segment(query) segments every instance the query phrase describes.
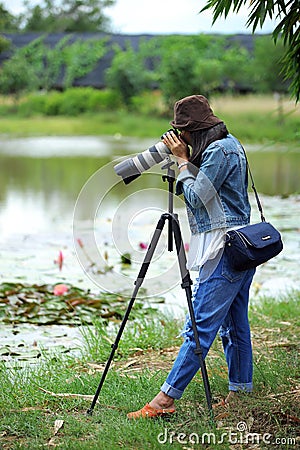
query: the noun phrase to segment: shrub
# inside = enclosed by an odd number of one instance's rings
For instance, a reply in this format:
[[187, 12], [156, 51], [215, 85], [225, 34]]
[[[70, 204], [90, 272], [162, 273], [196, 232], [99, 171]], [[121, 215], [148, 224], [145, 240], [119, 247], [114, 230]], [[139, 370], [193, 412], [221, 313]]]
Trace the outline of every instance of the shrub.
[[88, 101], [88, 110], [92, 112], [104, 111], [108, 111], [112, 109], [117, 109], [121, 107], [122, 103], [120, 95], [116, 91], [109, 89], [104, 90], [93, 90], [93, 94], [89, 96]]
[[41, 111], [41, 113], [49, 116], [53, 116], [60, 115], [61, 113], [62, 94], [58, 92], [53, 91], [48, 94], [44, 97], [46, 98], [45, 107], [44, 111]]
[[19, 114], [23, 116], [28, 116], [36, 114], [40, 114], [50, 116], [64, 115], [67, 116], [76, 116], [83, 113], [93, 112], [108, 111], [114, 109], [120, 108], [121, 104], [121, 100], [119, 95], [117, 92], [110, 90], [99, 91], [90, 87], [84, 87], [82, 88], [70, 88], [63, 92], [52, 91], [48, 93], [39, 93], [31, 94], [26, 97], [19, 103], [18, 110]]
[[45, 114], [46, 109], [47, 97], [47, 96], [42, 93], [38, 94], [31, 94], [24, 98], [22, 100], [19, 104], [18, 109], [19, 114], [22, 116], [27, 117], [36, 114]]

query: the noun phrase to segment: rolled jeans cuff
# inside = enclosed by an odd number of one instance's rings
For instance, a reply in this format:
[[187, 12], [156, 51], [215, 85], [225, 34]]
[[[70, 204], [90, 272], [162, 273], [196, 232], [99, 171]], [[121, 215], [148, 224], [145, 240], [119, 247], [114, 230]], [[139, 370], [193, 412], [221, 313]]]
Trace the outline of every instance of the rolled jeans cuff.
[[161, 391], [172, 398], [177, 400], [181, 398], [183, 394], [183, 391], [177, 390], [179, 389], [174, 388], [167, 383], [165, 381], [161, 388]]
[[229, 391], [242, 392], [252, 392], [253, 388], [253, 384], [252, 382], [246, 383], [239, 383], [229, 382]]

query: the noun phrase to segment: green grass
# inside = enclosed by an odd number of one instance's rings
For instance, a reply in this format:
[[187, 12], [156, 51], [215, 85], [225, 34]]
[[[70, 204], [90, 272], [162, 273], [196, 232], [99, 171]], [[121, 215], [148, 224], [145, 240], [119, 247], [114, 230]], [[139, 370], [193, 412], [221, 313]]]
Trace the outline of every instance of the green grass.
[[[169, 122], [172, 118], [172, 112], [163, 115], [158, 105], [156, 114], [151, 108], [152, 113], [145, 114], [146, 106], [142, 111], [130, 112], [123, 109], [91, 113], [85, 113], [75, 117], [65, 116], [44, 116], [34, 115], [27, 117], [23, 117], [16, 112], [6, 112], [7, 106], [2, 102], [2, 107], [0, 102], [1, 119], [0, 124], [0, 135], [6, 135], [10, 137], [19, 136], [64, 135], [111, 135], [120, 134], [124, 136], [147, 137], [160, 136], [162, 132], [169, 128]], [[283, 99], [282, 112], [279, 113], [278, 102], [271, 96], [252, 96], [233, 97], [225, 96], [211, 99], [212, 106], [216, 114], [224, 120], [228, 127], [229, 131], [235, 134], [243, 141], [249, 143], [300, 142], [300, 108], [287, 99]], [[156, 101], [159, 106], [159, 96]]]
[[[118, 326], [109, 332], [100, 321], [85, 336], [86, 344], [82, 350], [82, 355], [76, 358], [57, 355], [46, 357], [37, 365], [30, 368], [8, 369], [3, 363], [0, 367], [0, 449], [34, 449], [55, 445], [62, 449], [166, 449], [201, 448], [233, 449], [231, 439], [237, 439], [237, 434], [230, 437], [229, 432], [236, 433], [238, 423], [247, 424], [251, 432], [273, 442], [277, 439], [276, 448], [295, 449], [299, 443], [299, 422], [300, 410], [299, 369], [300, 293], [293, 293], [280, 301], [266, 298], [260, 305], [251, 307], [250, 313], [252, 325], [254, 356], [254, 376], [255, 392], [250, 396], [245, 396], [239, 405], [218, 413], [214, 426], [211, 422], [207, 410], [201, 375], [197, 374], [188, 387], [181, 401], [177, 402], [177, 414], [168, 421], [161, 419], [150, 421], [128, 421], [126, 413], [141, 407], [157, 393], [167, 374], [180, 344], [180, 338], [177, 338], [181, 324], [171, 318], [159, 316], [128, 324], [116, 355], [100, 394], [99, 401], [91, 417], [86, 414], [91, 400], [50, 395], [60, 393], [94, 395], [100, 379], [104, 365], [110, 353]], [[216, 400], [226, 395], [227, 390], [226, 367], [220, 341], [216, 340], [207, 359], [207, 366], [213, 395]], [[203, 433], [212, 433], [216, 443], [211, 446], [207, 445], [207, 436]], [[54, 428], [56, 420], [63, 420], [63, 425], [55, 435]], [[259, 448], [271, 448], [261, 441]], [[205, 441], [206, 445], [201, 444], [202, 437]], [[246, 445], [237, 448], [251, 448]], [[194, 445], [198, 438], [200, 443]]]
[[55, 135], [61, 136], [102, 135], [111, 135], [120, 134], [124, 136], [149, 137], [159, 135], [168, 127], [168, 120], [157, 118], [150, 118], [137, 114], [117, 111], [115, 112], [99, 113], [91, 115], [85, 114], [78, 117], [73, 117], [57, 116], [53, 117], [35, 116], [28, 118], [24, 118], [16, 116], [1, 117], [0, 124], [0, 134], [12, 137]]

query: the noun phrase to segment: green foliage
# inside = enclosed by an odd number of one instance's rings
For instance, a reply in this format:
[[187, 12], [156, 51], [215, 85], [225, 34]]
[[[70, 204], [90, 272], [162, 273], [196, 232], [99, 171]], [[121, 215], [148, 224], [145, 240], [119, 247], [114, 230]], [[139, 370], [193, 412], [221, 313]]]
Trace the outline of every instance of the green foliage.
[[143, 52], [135, 52], [129, 43], [127, 43], [125, 51], [116, 46], [114, 49], [115, 53], [111, 66], [107, 71], [106, 76], [107, 83], [109, 87], [118, 91], [123, 99], [125, 105], [130, 106], [131, 100], [132, 97], [151, 87], [152, 78], [150, 73], [145, 66], [145, 60]]
[[66, 47], [68, 44], [71, 37], [72, 36], [68, 35], [64, 37], [52, 48], [43, 45], [43, 55], [44, 69], [42, 83], [42, 88], [47, 91], [54, 87], [62, 71], [65, 66], [65, 57]]
[[19, 108], [20, 115], [25, 116], [29, 116], [35, 114], [42, 114], [48, 116], [56, 116], [60, 115], [71, 116], [76, 116], [80, 114], [88, 112], [90, 113], [104, 111], [109, 111], [120, 107], [120, 98], [116, 92], [109, 90], [101, 91], [88, 87], [86, 88], [70, 88], [63, 92], [52, 91], [46, 94], [40, 93], [27, 96], [26, 100], [20, 103]]
[[63, 50], [63, 62], [65, 67], [64, 86], [66, 88], [72, 86], [73, 82], [91, 71], [99, 60], [104, 56], [107, 51], [105, 45], [106, 39], [91, 39], [84, 41], [79, 39], [70, 45], [66, 45]]
[[194, 92], [200, 91], [200, 88], [196, 88], [197, 83], [193, 65], [195, 61], [193, 51], [190, 49], [181, 53], [175, 52], [173, 56], [162, 60], [161, 66], [160, 81], [160, 86], [166, 100], [167, 98], [170, 105], [173, 105], [175, 100], [190, 95]]
[[167, 115], [166, 106], [161, 95], [160, 91], [156, 90], [149, 90], [131, 98], [131, 108], [136, 111], [146, 116], [158, 117]]
[[230, 47], [225, 50], [220, 58], [221, 66], [220, 81], [220, 85], [222, 85], [222, 80], [225, 80], [225, 89], [229, 91], [235, 91], [241, 89], [250, 90], [252, 87], [255, 92], [255, 88], [252, 84], [252, 77], [251, 70], [256, 70], [255, 64], [253, 62], [253, 57], [246, 48], [244, 48], [238, 44], [233, 45], [235, 46]]
[[174, 101], [185, 96], [190, 95], [196, 92], [208, 93], [211, 87], [218, 84], [217, 80], [219, 72], [212, 70], [210, 73], [210, 83], [207, 82], [208, 77], [205, 76], [206, 65], [213, 64], [210, 59], [213, 55], [214, 60], [217, 61], [217, 52], [221, 53], [221, 48], [223, 48], [223, 38], [216, 39], [213, 37], [204, 35], [194, 36], [175, 36], [156, 37], [149, 45], [149, 49], [155, 57], [153, 62], [157, 80], [164, 97], [169, 106], [173, 105]]
[[0, 92], [3, 94], [14, 94], [17, 96], [24, 91], [28, 91], [36, 89], [38, 81], [35, 75], [33, 67], [26, 61], [22, 55], [16, 54], [9, 60], [4, 62], [0, 74]]
[[86, 107], [85, 112], [94, 112], [109, 111], [118, 110], [121, 106], [121, 98], [117, 92], [110, 89], [102, 90], [96, 90], [92, 88], [74, 88], [67, 91], [71, 94], [74, 90], [75, 91], [81, 90], [82, 92], [86, 92]]
[[153, 80], [158, 85], [162, 92], [167, 105], [172, 106], [176, 99], [199, 92], [209, 96], [218, 89], [231, 90], [249, 85], [249, 63], [250, 57], [249, 52], [238, 44], [231, 44], [227, 37], [202, 35], [196, 36], [189, 36], [173, 35], [154, 38], [145, 43], [142, 50], [145, 58], [147, 58], [153, 68]]
[[253, 86], [255, 91], [260, 92], [286, 92], [287, 88], [287, 83], [284, 82], [284, 78], [282, 74], [284, 49], [282, 40], [278, 40], [275, 46], [270, 36], [260, 36], [255, 39], [255, 45], [253, 62], [252, 66], [253, 78]]
[[136, 108], [139, 101], [138, 97], [144, 92], [158, 89], [162, 92], [167, 109], [172, 107], [175, 100], [199, 91], [208, 97], [217, 91], [232, 92], [241, 90], [259, 92], [286, 92], [288, 88], [288, 81], [284, 82], [280, 72], [282, 67], [283, 45], [280, 39], [275, 46], [269, 37], [261, 36], [256, 38], [254, 51], [252, 54], [238, 42], [234, 42], [228, 37], [200, 35], [196, 36], [158, 36], [145, 41], [140, 41], [138, 49], [134, 49], [128, 42], [124, 50], [117, 46], [112, 49], [106, 39], [94, 39], [82, 40], [68, 34], [53, 47], [48, 47], [44, 42], [44, 35], [22, 48], [15, 50], [10, 60], [5, 61], [0, 78], [0, 93], [19, 93], [41, 89], [48, 91], [56, 87], [58, 82], [65, 88], [70, 87], [92, 70], [108, 51], [113, 50], [114, 54], [110, 68], [106, 72], [106, 84], [120, 96], [127, 107]]
[[[273, 38], [276, 43], [279, 36], [282, 37], [286, 50], [285, 56], [283, 60], [284, 73], [286, 78], [292, 80], [290, 88], [292, 94], [298, 102], [300, 98], [300, 30], [299, 26], [300, 6], [299, 0], [253, 0], [250, 2], [251, 10], [248, 17], [247, 26], [252, 26], [253, 33], [259, 25], [261, 28], [267, 17], [274, 18], [282, 18], [273, 31]], [[248, 0], [207, 0], [206, 5], [200, 12], [210, 9], [213, 9], [213, 23], [224, 14], [226, 18], [231, 8], [237, 13], [243, 5], [248, 4]]]
[[13, 32], [18, 30], [20, 25], [20, 18], [17, 16], [15, 16], [10, 13], [5, 8], [1, 2], [0, 5], [0, 32]]
[[116, 0], [66, 0], [58, 2], [54, 2], [50, 0], [44, 0], [38, 5], [33, 5], [28, 1], [24, 2], [27, 8], [23, 17], [25, 31], [58, 32], [82, 32], [109, 31], [109, 20], [103, 11], [107, 7], [112, 6]]
[[7, 50], [11, 47], [11, 43], [8, 39], [3, 36], [0, 35], [0, 54], [5, 51]]
[[0, 92], [5, 94], [12, 93], [18, 94], [24, 91], [31, 91], [40, 89], [49, 90], [55, 86], [59, 78], [63, 73], [63, 86], [66, 88], [70, 86], [78, 79], [91, 71], [99, 60], [104, 56], [107, 50], [105, 39], [89, 39], [84, 41], [80, 39], [76, 39], [73, 43], [68, 43], [73, 35], [68, 35], [60, 40], [53, 49], [44, 44], [44, 36], [39, 37], [20, 49], [15, 50], [11, 58], [4, 62], [2, 70], [0, 73]]
[[19, 49], [15, 50], [11, 58], [5, 61], [0, 72], [0, 92], [4, 94], [20, 94], [21, 92], [33, 90], [40, 88], [44, 70], [43, 57], [44, 52], [43, 49], [43, 36], [34, 40], [27, 45]]

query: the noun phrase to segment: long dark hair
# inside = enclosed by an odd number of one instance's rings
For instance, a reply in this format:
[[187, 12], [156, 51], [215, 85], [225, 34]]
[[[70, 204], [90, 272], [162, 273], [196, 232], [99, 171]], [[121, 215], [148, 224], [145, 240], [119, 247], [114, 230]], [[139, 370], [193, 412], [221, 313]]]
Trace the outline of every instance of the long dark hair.
[[189, 159], [192, 164], [199, 168], [200, 167], [203, 151], [213, 142], [225, 138], [229, 133], [225, 124], [222, 122], [212, 127], [207, 129], [191, 132], [192, 146], [192, 154]]

